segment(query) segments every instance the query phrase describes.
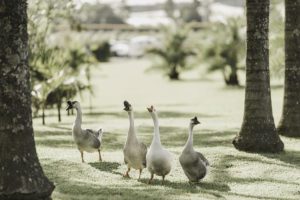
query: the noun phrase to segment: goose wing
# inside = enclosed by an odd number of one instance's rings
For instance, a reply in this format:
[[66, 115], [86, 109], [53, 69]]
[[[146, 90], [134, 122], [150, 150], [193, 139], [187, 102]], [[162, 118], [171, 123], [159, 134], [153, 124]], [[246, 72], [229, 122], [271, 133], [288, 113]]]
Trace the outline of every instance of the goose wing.
[[82, 134], [83, 134], [84, 141], [85, 145], [86, 145], [93, 148], [97, 149], [101, 147], [100, 146], [101, 144], [94, 131], [90, 129], [86, 129]]
[[205, 163], [206, 166], [209, 166], [210, 165], [208, 161], [204, 156], [204, 155], [199, 152], [196, 152], [198, 157], [201, 161]]
[[143, 160], [143, 166], [146, 167], [147, 166], [146, 161], [147, 147], [144, 143], [140, 143], [141, 151], [142, 149], [141, 153]]
[[88, 133], [93, 135], [98, 138], [99, 136], [99, 132], [97, 131], [95, 131], [91, 129], [86, 129], [86, 130]]

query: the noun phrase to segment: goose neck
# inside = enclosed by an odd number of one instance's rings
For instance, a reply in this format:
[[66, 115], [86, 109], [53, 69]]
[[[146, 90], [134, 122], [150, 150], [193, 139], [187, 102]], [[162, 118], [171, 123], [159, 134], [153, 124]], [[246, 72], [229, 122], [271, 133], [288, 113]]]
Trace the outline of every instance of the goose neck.
[[161, 144], [160, 137], [159, 125], [158, 121], [158, 117], [156, 113], [151, 113], [152, 119], [153, 119], [154, 127], [154, 133], [153, 142], [160, 144]]
[[193, 129], [194, 125], [190, 124], [189, 127], [188, 131], [189, 129], [189, 136], [184, 149], [186, 150], [190, 150], [193, 149]]
[[82, 119], [82, 112], [80, 107], [76, 108], [77, 113], [76, 111], [76, 118], [75, 122], [74, 127], [81, 127]]
[[128, 139], [132, 138], [136, 138], [135, 130], [134, 121], [134, 116], [133, 111], [129, 111], [128, 113], [129, 119], [129, 124], [130, 122], [128, 134]]
[[134, 127], [134, 116], [133, 111], [129, 111], [128, 113], [130, 126], [130, 129], [133, 129]]

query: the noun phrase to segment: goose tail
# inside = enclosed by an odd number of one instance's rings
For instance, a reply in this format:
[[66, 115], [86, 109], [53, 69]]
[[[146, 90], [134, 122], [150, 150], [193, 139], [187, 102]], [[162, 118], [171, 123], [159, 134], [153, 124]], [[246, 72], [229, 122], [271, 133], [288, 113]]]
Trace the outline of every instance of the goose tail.
[[101, 142], [103, 134], [103, 129], [101, 128], [97, 131], [98, 133], [98, 137]]

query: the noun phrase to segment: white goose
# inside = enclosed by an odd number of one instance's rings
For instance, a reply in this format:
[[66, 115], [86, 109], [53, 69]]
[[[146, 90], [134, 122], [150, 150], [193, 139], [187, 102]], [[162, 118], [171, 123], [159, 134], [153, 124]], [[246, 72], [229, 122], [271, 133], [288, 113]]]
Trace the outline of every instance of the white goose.
[[129, 120], [130, 124], [126, 142], [124, 146], [123, 152], [124, 156], [124, 161], [127, 166], [128, 169], [124, 175], [125, 177], [129, 177], [129, 172], [131, 168], [133, 168], [139, 170], [139, 178], [137, 179], [140, 179], [142, 171], [146, 166], [146, 157], [147, 149], [146, 145], [138, 141], [136, 134], [136, 131], [134, 125], [134, 116], [132, 106], [126, 101], [124, 101], [124, 110], [128, 112]]
[[159, 129], [158, 118], [157, 113], [153, 106], [149, 107], [151, 108], [147, 108], [149, 112], [150, 113], [154, 123], [154, 133], [152, 142], [149, 150], [146, 156], [147, 166], [148, 169], [151, 175], [151, 179], [150, 177], [148, 184], [149, 183], [153, 180], [154, 174], [160, 176], [162, 176], [162, 185], [164, 182], [165, 177], [171, 170], [172, 156], [169, 151], [168, 151], [162, 147], [160, 139], [160, 134]]
[[103, 161], [102, 160], [100, 149], [103, 132], [101, 128], [97, 131], [91, 130], [92, 129], [87, 129], [83, 130], [81, 127], [82, 121], [82, 113], [80, 103], [77, 101], [67, 101], [68, 106], [66, 110], [67, 110], [75, 108], [77, 112], [76, 115], [76, 119], [74, 123], [72, 132], [73, 138], [81, 154], [81, 158], [83, 163], [84, 161], [84, 157], [83, 153], [84, 151], [89, 152], [94, 152], [98, 151], [99, 155], [99, 161]]
[[198, 117], [195, 117], [191, 119], [189, 127], [189, 136], [184, 148], [179, 158], [180, 163], [183, 169], [185, 174], [188, 178], [190, 182], [199, 182], [199, 180], [203, 179], [205, 176], [207, 172], [207, 166], [209, 166], [209, 163], [207, 159], [200, 153], [195, 151], [193, 147], [193, 127], [198, 124], [200, 124], [200, 123], [197, 118]]

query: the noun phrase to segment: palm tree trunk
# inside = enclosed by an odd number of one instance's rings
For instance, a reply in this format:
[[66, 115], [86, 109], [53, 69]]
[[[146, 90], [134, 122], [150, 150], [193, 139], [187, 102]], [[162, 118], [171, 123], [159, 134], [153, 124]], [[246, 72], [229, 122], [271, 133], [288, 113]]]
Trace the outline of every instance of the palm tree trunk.
[[245, 103], [243, 123], [240, 131], [234, 139], [232, 144], [239, 150], [254, 152], [278, 152], [282, 151], [284, 146], [277, 133], [274, 122], [272, 111], [270, 88], [269, 67], [269, 51], [268, 44], [269, 16], [269, 0], [246, 0], [247, 18], [247, 47], [246, 70], [246, 86]]
[[59, 103], [57, 104], [58, 118], [58, 122], [61, 122], [61, 103]]
[[45, 125], [45, 105], [43, 105], [42, 110], [42, 125]]
[[172, 80], [179, 80], [179, 74], [177, 70], [177, 66], [175, 64], [171, 69], [170, 73], [169, 74], [169, 78]]
[[[239, 82], [238, 77], [236, 66], [232, 65], [230, 69], [231, 69], [230, 73], [228, 77], [227, 78], [225, 74], [225, 81], [226, 85], [233, 86], [239, 86]], [[223, 73], [225, 73], [224, 71]]]
[[45, 199], [50, 196], [54, 188], [53, 183], [48, 180], [44, 173], [37, 156], [33, 134], [32, 122], [30, 77], [28, 63], [28, 54], [27, 15], [27, 4], [26, 0], [5, 0], [0, 2], [0, 25], [1, 29], [0, 40], [0, 60], [1, 64], [0, 71], [0, 145], [0, 200], [11, 199], [30, 199], [34, 200], [39, 199]]
[[283, 112], [281, 118], [280, 122], [278, 126], [278, 130], [279, 134], [287, 136], [296, 137], [300, 137], [300, 73], [300, 17], [299, 13], [300, 9], [300, 0], [285, 0], [285, 14], [286, 18], [285, 23], [285, 83]]

